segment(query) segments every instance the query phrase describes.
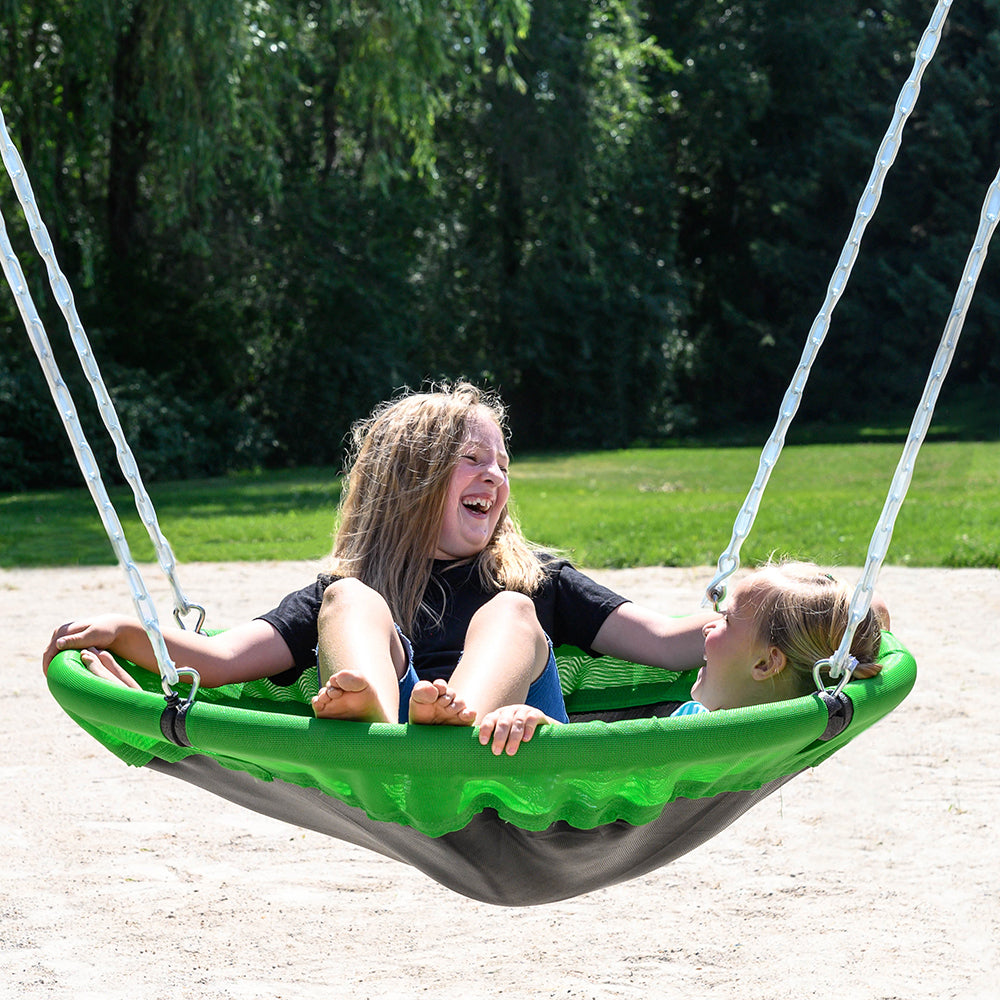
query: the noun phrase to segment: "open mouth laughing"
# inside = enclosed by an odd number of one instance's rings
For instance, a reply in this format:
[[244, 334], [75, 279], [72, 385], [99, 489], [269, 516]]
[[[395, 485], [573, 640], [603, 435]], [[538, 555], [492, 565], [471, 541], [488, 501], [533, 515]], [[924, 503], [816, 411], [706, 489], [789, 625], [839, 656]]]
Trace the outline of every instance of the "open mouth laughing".
[[494, 505], [494, 499], [487, 497], [476, 496], [463, 498], [462, 503], [464, 508], [474, 514], [484, 516], [488, 514]]

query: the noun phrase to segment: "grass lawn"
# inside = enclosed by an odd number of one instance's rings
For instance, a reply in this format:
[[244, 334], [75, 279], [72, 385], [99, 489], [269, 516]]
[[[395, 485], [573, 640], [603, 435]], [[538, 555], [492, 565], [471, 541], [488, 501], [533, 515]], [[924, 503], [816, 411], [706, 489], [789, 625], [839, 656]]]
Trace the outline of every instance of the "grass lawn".
[[[643, 449], [530, 457], [513, 462], [512, 483], [515, 506], [526, 534], [534, 541], [564, 550], [582, 567], [713, 564], [729, 542], [733, 522], [757, 471], [759, 448]], [[180, 562], [320, 558], [329, 548], [341, 487], [332, 470], [310, 469], [149, 486], [163, 532]], [[770, 480], [757, 520], [741, 555], [745, 566], [774, 553], [810, 558], [829, 565], [859, 565], [864, 557], [902, 446], [877, 443], [787, 446]], [[997, 567], [1000, 560], [1000, 442], [928, 442], [921, 450], [910, 492], [900, 514], [887, 562], [936, 567]], [[0, 567], [101, 564], [115, 561], [89, 493], [81, 489], [0, 495]], [[112, 497], [136, 560], [152, 561], [153, 548], [135, 514], [129, 490], [115, 488]]]

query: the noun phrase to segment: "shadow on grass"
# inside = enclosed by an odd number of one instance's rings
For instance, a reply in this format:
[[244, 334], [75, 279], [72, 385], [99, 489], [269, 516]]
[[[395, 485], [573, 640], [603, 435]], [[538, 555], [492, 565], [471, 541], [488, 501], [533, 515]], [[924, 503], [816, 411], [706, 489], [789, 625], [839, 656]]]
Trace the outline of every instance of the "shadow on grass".
[[[285, 518], [313, 518], [329, 527], [317, 531], [320, 548], [332, 527], [342, 485], [326, 469], [304, 474], [301, 470], [294, 474], [268, 474], [265, 479], [239, 477], [153, 485], [148, 488], [161, 528], [173, 547], [185, 539], [194, 539], [199, 546], [210, 545], [213, 536], [232, 534], [235, 524], [247, 525], [241, 531], [261, 534], [261, 545], [275, 545], [275, 529]], [[0, 568], [70, 565], [109, 565], [117, 561], [89, 491], [82, 488], [0, 496]], [[119, 486], [108, 490], [134, 558], [147, 562], [155, 558], [153, 546], [136, 513], [131, 490]], [[298, 558], [302, 553], [290, 551], [289, 558]], [[242, 556], [254, 559], [252, 550]], [[226, 526], [222, 532], [212, 526]]]

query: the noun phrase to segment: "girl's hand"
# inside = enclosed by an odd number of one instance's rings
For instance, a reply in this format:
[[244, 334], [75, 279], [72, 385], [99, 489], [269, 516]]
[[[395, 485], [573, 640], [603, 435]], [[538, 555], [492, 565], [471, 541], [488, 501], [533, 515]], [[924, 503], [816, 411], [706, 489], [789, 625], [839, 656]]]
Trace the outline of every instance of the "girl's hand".
[[47, 668], [56, 654], [67, 649], [85, 649], [89, 648], [104, 649], [111, 648], [119, 633], [123, 619], [116, 615], [102, 615], [91, 620], [75, 621], [62, 625], [54, 631], [42, 658], [43, 672], [47, 673]]
[[558, 724], [538, 709], [524, 704], [504, 706], [485, 715], [479, 725], [479, 741], [484, 746], [492, 742], [492, 751], [495, 756], [505, 752], [509, 755], [514, 755], [522, 742], [530, 741], [539, 725], [548, 724]]

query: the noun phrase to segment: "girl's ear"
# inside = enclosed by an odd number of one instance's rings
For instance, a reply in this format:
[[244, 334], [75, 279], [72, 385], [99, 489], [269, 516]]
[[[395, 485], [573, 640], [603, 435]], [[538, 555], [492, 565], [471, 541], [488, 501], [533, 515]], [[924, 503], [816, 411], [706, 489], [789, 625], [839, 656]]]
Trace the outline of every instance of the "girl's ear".
[[776, 676], [783, 671], [787, 663], [787, 657], [778, 647], [773, 645], [768, 647], [766, 657], [760, 660], [754, 665], [752, 673], [755, 680], [763, 681]]

